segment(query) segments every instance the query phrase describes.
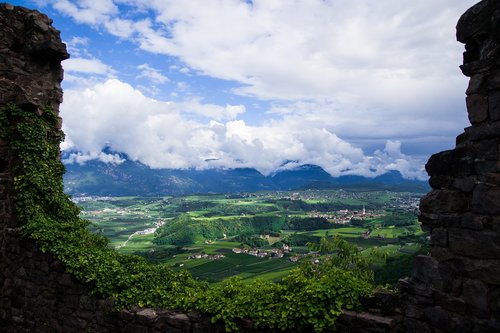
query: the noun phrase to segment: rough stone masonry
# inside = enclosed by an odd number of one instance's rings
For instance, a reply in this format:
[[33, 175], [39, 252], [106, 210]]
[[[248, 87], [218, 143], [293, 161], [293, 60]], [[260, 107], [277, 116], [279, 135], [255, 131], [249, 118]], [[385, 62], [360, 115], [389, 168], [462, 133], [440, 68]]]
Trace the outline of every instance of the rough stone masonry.
[[[427, 165], [432, 191], [422, 199], [420, 219], [424, 228], [430, 232], [432, 249], [430, 256], [420, 256], [416, 258], [411, 276], [401, 281], [401, 289], [403, 324], [398, 326], [397, 316], [385, 318], [381, 315], [346, 313], [341, 319], [341, 332], [500, 332], [500, 50], [500, 0], [484, 0], [466, 12], [459, 20], [457, 28], [457, 39], [467, 46], [461, 71], [470, 78], [466, 101], [471, 126], [458, 136], [456, 148], [432, 156]], [[0, 332], [222, 332], [223, 327], [211, 324], [209, 318], [196, 313], [182, 313], [170, 310], [134, 308], [117, 312], [112, 312], [113, 300], [89, 296], [87, 289], [65, 272], [65, 267], [51, 256], [40, 252], [32, 241], [22, 238], [12, 205], [12, 168], [18, 161], [11, 151], [8, 141], [0, 141]], [[69, 56], [49, 18], [39, 12], [0, 3], [0, 106], [13, 102], [25, 109], [40, 114], [47, 104], [57, 111], [63, 95], [60, 86], [62, 78], [61, 62]], [[379, 306], [383, 308], [393, 307], [390, 300]]]
[[459, 20], [457, 26], [457, 40], [465, 44], [462, 69], [463, 74], [470, 77], [466, 100], [468, 116], [471, 126], [458, 136], [455, 149], [433, 155], [425, 167], [430, 176], [430, 184], [433, 190], [420, 201], [420, 220], [424, 229], [431, 234], [431, 256], [417, 256], [411, 277], [401, 281], [405, 307], [404, 330], [408, 332], [500, 332], [500, 115], [500, 1], [485, 0], [470, 8]]

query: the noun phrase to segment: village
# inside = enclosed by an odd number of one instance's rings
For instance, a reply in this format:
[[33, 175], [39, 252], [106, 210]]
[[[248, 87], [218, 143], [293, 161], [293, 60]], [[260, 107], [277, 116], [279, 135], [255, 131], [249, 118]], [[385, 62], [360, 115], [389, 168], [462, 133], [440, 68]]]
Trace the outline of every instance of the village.
[[384, 216], [384, 214], [380, 213], [370, 212], [366, 211], [364, 205], [361, 211], [355, 210], [353, 211], [346, 209], [339, 210], [335, 212], [318, 212], [314, 211], [308, 214], [309, 217], [316, 218], [322, 218], [326, 219], [330, 222], [336, 224], [347, 224], [351, 223], [351, 220], [355, 218], [359, 219], [370, 218], [374, 218]]

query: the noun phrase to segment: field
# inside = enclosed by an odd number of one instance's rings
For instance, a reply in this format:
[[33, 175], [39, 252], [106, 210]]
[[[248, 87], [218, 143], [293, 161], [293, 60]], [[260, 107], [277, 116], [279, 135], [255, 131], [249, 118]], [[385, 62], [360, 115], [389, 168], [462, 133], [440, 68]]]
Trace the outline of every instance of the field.
[[109, 239], [110, 245], [122, 252], [140, 255], [153, 262], [168, 264], [177, 269], [188, 269], [195, 277], [216, 283], [230, 276], [239, 275], [245, 280], [260, 278], [278, 281], [302, 260], [306, 260], [311, 253], [308, 243], [317, 242], [326, 235], [339, 235], [368, 253], [378, 251], [386, 259], [373, 267], [379, 276], [385, 276], [380, 282], [392, 283], [409, 269], [410, 258], [420, 250], [426, 239], [416, 220], [419, 194], [382, 191], [352, 192], [341, 190], [243, 193], [235, 195], [200, 195], [196, 196], [148, 198], [138, 197], [82, 197], [74, 199], [82, 210], [81, 216], [91, 222], [90, 228], [94, 232], [103, 234]]

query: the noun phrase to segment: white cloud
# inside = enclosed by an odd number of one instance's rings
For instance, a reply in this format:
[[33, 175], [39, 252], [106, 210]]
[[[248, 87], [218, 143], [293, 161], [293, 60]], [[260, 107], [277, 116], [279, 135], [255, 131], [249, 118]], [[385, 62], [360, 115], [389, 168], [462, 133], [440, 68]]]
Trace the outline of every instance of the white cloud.
[[[312, 101], [323, 109], [328, 105], [328, 112], [318, 113], [314, 110], [309, 110], [311, 116], [336, 123], [334, 132], [342, 137], [375, 135], [381, 137], [388, 131], [393, 138], [407, 137], [407, 130], [418, 136], [417, 129], [434, 130], [433, 134], [442, 133], [444, 128], [449, 138], [468, 123], [462, 103], [457, 103], [466, 85], [459, 71], [462, 46], [455, 42], [454, 27], [458, 18], [476, 0], [425, 0], [417, 1], [383, 0], [378, 1], [352, 0], [347, 4], [341, 0], [315, 1], [308, 0], [286, 1], [255, 0], [250, 3], [241, 1], [199, 0], [184, 1], [166, 0], [153, 0], [146, 3], [140, 0], [120, 0], [115, 3], [138, 9], [133, 20], [109, 0], [92, 6], [90, 0], [74, 2], [63, 0], [54, 4], [55, 8], [81, 22], [100, 26], [113, 35], [129, 39], [148, 52], [177, 57], [194, 72], [239, 83], [232, 93], [281, 102], [282, 110], [290, 115], [302, 112], [296, 106], [305, 101]], [[393, 122], [404, 123], [393, 127]]]
[[101, 24], [107, 21], [109, 17], [118, 13], [118, 9], [114, 4], [112, 0], [98, 0], [100, 1], [86, 0], [73, 1], [65, 0], [54, 0], [52, 3], [53, 7], [61, 12], [74, 18], [77, 22], [90, 24], [94, 25]]
[[114, 71], [111, 67], [103, 63], [101, 60], [93, 58], [89, 59], [83, 58], [71, 58], [63, 61], [63, 67], [66, 72], [72, 72], [88, 74], [109, 75], [113, 75]]
[[67, 48], [68, 51], [72, 57], [88, 57], [88, 52], [85, 47], [89, 44], [89, 40], [87, 37], [83, 37], [73, 36], [69, 41], [65, 41]]
[[118, 165], [126, 161], [118, 154], [109, 154], [104, 152], [84, 154], [80, 152], [72, 152], [62, 161], [65, 163], [71, 164], [73, 163], [84, 164], [89, 161], [96, 160], [106, 163], [111, 164]]
[[379, 150], [375, 151], [374, 155], [371, 159], [372, 166], [371, 167], [377, 174], [382, 174], [388, 171], [395, 170], [399, 171], [404, 177], [412, 179], [426, 179], [426, 173], [424, 167], [424, 161], [418, 158], [404, 155], [401, 151], [401, 142], [397, 141], [389, 141], [386, 142], [385, 148], [381, 151]]
[[115, 36], [125, 39], [129, 38], [133, 35], [135, 31], [134, 26], [134, 22], [130, 20], [117, 18], [113, 18], [107, 20], [103, 23], [108, 32]]
[[153, 68], [147, 64], [143, 64], [136, 67], [141, 71], [140, 75], [137, 76], [137, 78], [145, 78], [156, 84], [163, 84], [169, 81], [168, 77], [162, 75], [160, 71], [154, 68]]
[[[455, 42], [454, 29], [458, 17], [477, 0], [430, 0], [412, 1], [390, 0], [371, 1], [309, 0], [283, 1], [194, 0], [188, 1], [162, 0], [109, 0], [96, 3], [89, 0], [62, 0], [53, 2], [54, 8], [80, 22], [133, 43], [143, 51], [163, 56], [172, 63], [169, 76], [177, 90], [164, 92], [182, 102], [168, 103], [147, 99], [135, 89], [117, 80], [100, 83], [102, 76], [114, 76], [111, 68], [85, 53], [65, 62], [69, 81], [83, 82], [88, 89], [67, 90], [63, 107], [81, 110], [84, 106], [71, 102], [86, 99], [101, 114], [95, 119], [106, 123], [87, 128], [67, 125], [74, 144], [96, 154], [108, 137], [137, 159], [154, 166], [204, 167], [211, 166], [253, 166], [264, 172], [280, 166], [281, 161], [292, 160], [321, 165], [332, 174], [347, 173], [375, 174], [395, 167], [410, 177], [422, 177], [422, 158], [401, 154], [400, 142], [417, 146], [452, 145], [454, 135], [468, 124], [463, 99], [466, 81], [459, 71], [463, 46]], [[250, 102], [246, 105], [203, 104], [203, 100], [219, 100], [199, 93], [205, 81], [220, 83], [213, 78], [224, 80], [225, 95]], [[258, 125], [251, 126], [240, 119], [251, 114], [250, 104], [256, 100], [264, 100], [272, 105]], [[169, 78], [160, 72], [142, 60], [129, 67], [141, 70], [139, 77], [147, 78], [154, 84], [165, 84]], [[359, 147], [379, 148], [372, 156], [366, 156]], [[140, 133], [139, 143], [123, 136]], [[143, 107], [130, 100], [131, 95], [142, 101]], [[81, 78], [82, 73], [99, 76]], [[84, 47], [75, 40], [74, 46]], [[379, 149], [388, 139], [385, 149]], [[117, 115], [124, 110], [131, 113]]]
[[[220, 106], [200, 103], [195, 101], [185, 103], [163, 102], [148, 98], [128, 84], [116, 79], [111, 79], [84, 90], [67, 90], [61, 109], [67, 139], [62, 148], [69, 151], [77, 149], [82, 152], [70, 155], [70, 160], [81, 163], [89, 159], [98, 159], [115, 163], [120, 161], [119, 156], [104, 156], [102, 150], [107, 147], [126, 153], [131, 159], [140, 161], [155, 168], [203, 168], [222, 167], [228, 168], [253, 167], [267, 175], [276, 170], [286, 161], [294, 160], [301, 164], [317, 164], [333, 175], [350, 174], [377, 175], [387, 170], [400, 169], [409, 177], [423, 176], [410, 163], [404, 164], [409, 159], [400, 152], [398, 143], [388, 143], [385, 150], [372, 157], [365, 155], [361, 149], [355, 147], [324, 128], [318, 128], [306, 122], [274, 121], [261, 126], [250, 126], [241, 120], [229, 120], [224, 123], [209, 119], [227, 113], [226, 120], [243, 111], [239, 106]], [[202, 122], [192, 120], [189, 114], [194, 112], [208, 114], [207, 121]]]

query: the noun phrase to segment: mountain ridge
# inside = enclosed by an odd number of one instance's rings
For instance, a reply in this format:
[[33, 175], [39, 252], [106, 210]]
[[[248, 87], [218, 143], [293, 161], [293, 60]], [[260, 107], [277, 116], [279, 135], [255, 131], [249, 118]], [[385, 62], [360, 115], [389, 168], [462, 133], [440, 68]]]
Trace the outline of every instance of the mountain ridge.
[[144, 164], [126, 159], [120, 164], [107, 163], [96, 160], [88, 161], [84, 164], [72, 163], [65, 165], [66, 171], [64, 178], [65, 189], [66, 193], [75, 196], [89, 195], [94, 196], [155, 196], [170, 195], [177, 196], [193, 194], [214, 193], [252, 192], [268, 190], [345, 189], [389, 190], [400, 191], [427, 192], [430, 188], [426, 182], [422, 181], [404, 179], [398, 171], [389, 171], [385, 174], [373, 178], [351, 175], [333, 177], [320, 167], [316, 165], [302, 165], [292, 169], [282, 170], [267, 176], [252, 168], [222, 169], [207, 169], [203, 170], [189, 169], [153, 169]]

